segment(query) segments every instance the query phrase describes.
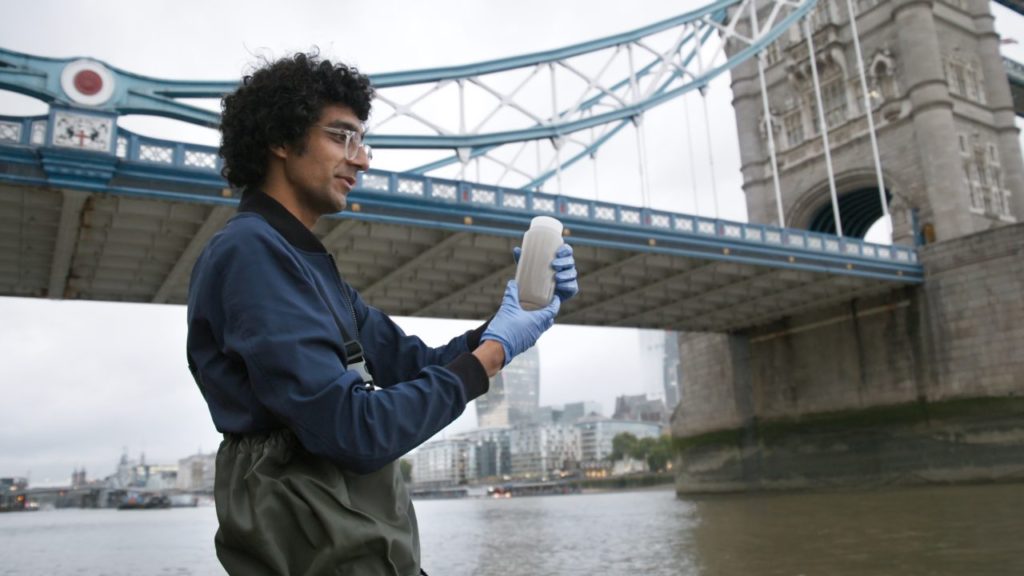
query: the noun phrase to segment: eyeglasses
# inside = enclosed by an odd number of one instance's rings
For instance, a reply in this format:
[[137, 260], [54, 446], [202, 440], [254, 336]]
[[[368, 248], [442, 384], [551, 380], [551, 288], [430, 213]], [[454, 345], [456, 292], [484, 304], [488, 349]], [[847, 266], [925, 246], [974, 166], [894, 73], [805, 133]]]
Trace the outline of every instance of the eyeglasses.
[[318, 125], [316, 126], [323, 130], [335, 141], [344, 146], [346, 159], [350, 161], [355, 160], [358, 156], [360, 149], [366, 154], [367, 160], [372, 160], [372, 149], [370, 145], [363, 143], [363, 134], [353, 130]]

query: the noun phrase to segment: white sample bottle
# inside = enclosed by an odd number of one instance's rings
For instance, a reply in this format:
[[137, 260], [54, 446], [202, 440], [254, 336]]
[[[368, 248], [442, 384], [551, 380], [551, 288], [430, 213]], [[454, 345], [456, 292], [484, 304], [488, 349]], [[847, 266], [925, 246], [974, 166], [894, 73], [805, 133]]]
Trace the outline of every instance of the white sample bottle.
[[518, 284], [520, 304], [524, 310], [537, 310], [550, 304], [554, 294], [555, 281], [554, 276], [555, 272], [551, 265], [556, 251], [563, 242], [562, 237], [563, 225], [559, 220], [546, 216], [538, 216], [532, 219], [530, 229], [523, 235], [522, 250], [516, 272], [516, 280]]

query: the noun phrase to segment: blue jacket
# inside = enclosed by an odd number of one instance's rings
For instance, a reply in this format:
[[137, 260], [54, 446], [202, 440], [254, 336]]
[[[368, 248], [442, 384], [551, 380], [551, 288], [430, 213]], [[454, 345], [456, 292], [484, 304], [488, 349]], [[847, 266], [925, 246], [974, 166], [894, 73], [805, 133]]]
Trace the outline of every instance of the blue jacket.
[[[238, 213], [208, 243], [194, 266], [189, 289], [187, 354], [190, 369], [205, 398], [218, 432], [245, 435], [289, 428], [307, 450], [360, 474], [378, 470], [428, 439], [460, 415], [468, 402], [488, 391], [488, 379], [481, 363], [469, 352], [478, 345], [484, 326], [455, 338], [442, 347], [430, 348], [417, 337], [406, 335], [386, 314], [366, 304], [355, 290], [340, 278], [333, 258], [311, 232], [274, 199], [255, 190], [244, 195]], [[360, 341], [376, 384], [384, 389], [372, 391], [361, 385], [360, 375], [346, 367], [339, 322]]]

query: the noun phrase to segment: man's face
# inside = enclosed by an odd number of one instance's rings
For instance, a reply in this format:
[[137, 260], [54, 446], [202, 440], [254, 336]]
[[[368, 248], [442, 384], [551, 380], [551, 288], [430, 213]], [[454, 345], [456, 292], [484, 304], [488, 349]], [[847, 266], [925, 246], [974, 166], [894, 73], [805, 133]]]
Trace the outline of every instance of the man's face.
[[315, 125], [310, 127], [306, 135], [305, 150], [300, 154], [289, 148], [284, 164], [284, 175], [295, 195], [296, 202], [305, 215], [315, 218], [343, 210], [346, 205], [348, 193], [355, 187], [357, 171], [369, 169], [369, 160], [361, 148], [352, 160], [347, 159], [345, 139], [322, 128], [356, 131], [361, 135], [363, 131], [361, 122], [349, 107], [341, 105], [326, 105]]

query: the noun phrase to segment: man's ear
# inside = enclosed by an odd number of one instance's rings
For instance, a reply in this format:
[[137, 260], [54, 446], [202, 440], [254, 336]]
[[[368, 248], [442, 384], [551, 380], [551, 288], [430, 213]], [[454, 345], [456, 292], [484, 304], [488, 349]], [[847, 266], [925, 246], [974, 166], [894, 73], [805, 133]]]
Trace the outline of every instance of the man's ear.
[[288, 151], [286, 145], [276, 145], [270, 147], [270, 150], [273, 155], [281, 159], [286, 159], [288, 155]]

